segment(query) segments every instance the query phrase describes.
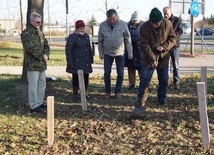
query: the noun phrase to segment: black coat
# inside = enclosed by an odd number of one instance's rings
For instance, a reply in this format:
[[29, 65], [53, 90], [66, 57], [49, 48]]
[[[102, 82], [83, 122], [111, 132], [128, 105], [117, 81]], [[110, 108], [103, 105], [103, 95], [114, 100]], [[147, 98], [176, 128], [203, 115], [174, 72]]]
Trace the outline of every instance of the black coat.
[[125, 56], [125, 67], [129, 67], [134, 68], [138, 70], [140, 70], [141, 69], [140, 64], [141, 66], [142, 54], [142, 53], [139, 46], [140, 42], [140, 37], [139, 32], [140, 28], [143, 23], [143, 21], [139, 21], [141, 22], [136, 26], [138, 27], [134, 27], [132, 26], [132, 22], [131, 20], [128, 24], [129, 31], [131, 36], [132, 45], [133, 49], [133, 59], [129, 60], [127, 55], [129, 54], [126, 51]]
[[172, 14], [170, 18], [169, 19], [171, 22], [173, 26], [173, 28], [176, 34], [177, 40], [177, 44], [174, 46], [179, 47], [180, 47], [180, 37], [183, 33], [182, 25], [181, 22], [181, 18], [177, 17]]
[[[67, 39], [65, 51], [66, 51], [66, 57], [67, 63], [66, 72], [70, 73], [77, 74], [77, 70], [83, 70], [84, 74], [88, 74], [92, 72], [92, 68], [91, 64], [93, 63], [93, 54], [91, 48], [89, 35], [86, 33], [82, 36], [75, 33], [72, 34], [71, 33]], [[73, 64], [74, 68], [69, 67]]]

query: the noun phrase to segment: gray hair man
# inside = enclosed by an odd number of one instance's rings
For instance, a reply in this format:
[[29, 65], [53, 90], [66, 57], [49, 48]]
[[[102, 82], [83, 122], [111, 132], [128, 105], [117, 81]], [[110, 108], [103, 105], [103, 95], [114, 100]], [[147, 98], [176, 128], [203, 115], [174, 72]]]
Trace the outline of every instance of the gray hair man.
[[133, 56], [132, 51], [131, 37], [129, 32], [128, 27], [126, 22], [119, 19], [117, 12], [113, 9], [109, 9], [111, 10], [108, 10], [106, 15], [107, 19], [100, 24], [98, 35], [98, 46], [99, 54], [101, 59], [104, 59], [104, 74], [105, 92], [106, 94], [104, 98], [109, 99], [111, 95], [111, 78], [110, 80], [112, 64], [115, 59], [115, 63], [116, 61], [117, 75], [116, 86], [114, 92], [115, 96], [117, 99], [121, 98], [120, 92], [121, 94], [121, 92], [124, 75], [124, 54], [126, 49], [128, 52], [128, 59], [132, 59]]
[[180, 78], [179, 65], [180, 49], [179, 51], [180, 43], [180, 37], [183, 33], [181, 22], [181, 20], [180, 18], [173, 15], [171, 10], [170, 7], [167, 6], [163, 8], [163, 10], [164, 18], [170, 20], [173, 26], [173, 28], [176, 34], [177, 40], [177, 42], [175, 46], [170, 50], [170, 54], [172, 62], [173, 68], [173, 83], [176, 90], [179, 90], [180, 88], [180, 84], [179, 86]]
[[22, 42], [25, 53], [25, 64], [27, 72], [28, 86], [28, 101], [31, 111], [36, 112], [40, 112], [46, 108], [47, 108], [47, 105], [43, 103], [44, 96], [45, 94], [46, 80], [45, 71], [47, 68], [47, 62], [50, 52], [50, 48], [46, 39], [44, 35], [41, 31], [40, 29], [41, 23], [42, 18], [40, 14], [33, 12], [30, 16], [30, 23], [24, 31], [22, 32], [21, 37]]

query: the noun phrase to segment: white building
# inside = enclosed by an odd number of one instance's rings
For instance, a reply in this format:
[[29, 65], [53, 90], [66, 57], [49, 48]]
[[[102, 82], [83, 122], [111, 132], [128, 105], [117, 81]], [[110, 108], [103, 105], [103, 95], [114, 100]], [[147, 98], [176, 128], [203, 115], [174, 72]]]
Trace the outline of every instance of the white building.
[[6, 30], [6, 31], [15, 29], [15, 19], [0, 19], [0, 27], [2, 30]]

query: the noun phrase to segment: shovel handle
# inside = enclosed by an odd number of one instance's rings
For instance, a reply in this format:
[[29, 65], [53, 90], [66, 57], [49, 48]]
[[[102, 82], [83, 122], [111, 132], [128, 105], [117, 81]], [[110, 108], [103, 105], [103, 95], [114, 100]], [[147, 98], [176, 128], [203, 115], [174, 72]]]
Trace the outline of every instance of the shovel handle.
[[141, 101], [141, 107], [144, 107], [145, 105], [145, 101], [148, 91], [149, 87], [145, 87], [147, 88], [145, 89], [143, 97]]

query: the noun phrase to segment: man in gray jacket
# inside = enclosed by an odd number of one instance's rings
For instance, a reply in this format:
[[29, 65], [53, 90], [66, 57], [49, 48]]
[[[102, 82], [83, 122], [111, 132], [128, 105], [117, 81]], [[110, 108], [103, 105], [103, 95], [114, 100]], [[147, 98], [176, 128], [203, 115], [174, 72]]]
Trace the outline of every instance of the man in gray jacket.
[[108, 9], [106, 16], [107, 16], [107, 20], [103, 21], [100, 25], [98, 35], [98, 47], [100, 59], [104, 59], [104, 73], [105, 91], [106, 95], [105, 96], [106, 99], [109, 99], [111, 95], [111, 78], [110, 80], [112, 64], [115, 59], [115, 63], [116, 61], [117, 77], [116, 86], [114, 92], [115, 96], [117, 99], [121, 98], [121, 94], [120, 96], [124, 75], [124, 60], [125, 62], [124, 55], [126, 49], [128, 52], [128, 59], [132, 59], [133, 56], [132, 51], [131, 37], [127, 26], [127, 23], [119, 19], [116, 10], [112, 9], [110, 9], [109, 11]]

